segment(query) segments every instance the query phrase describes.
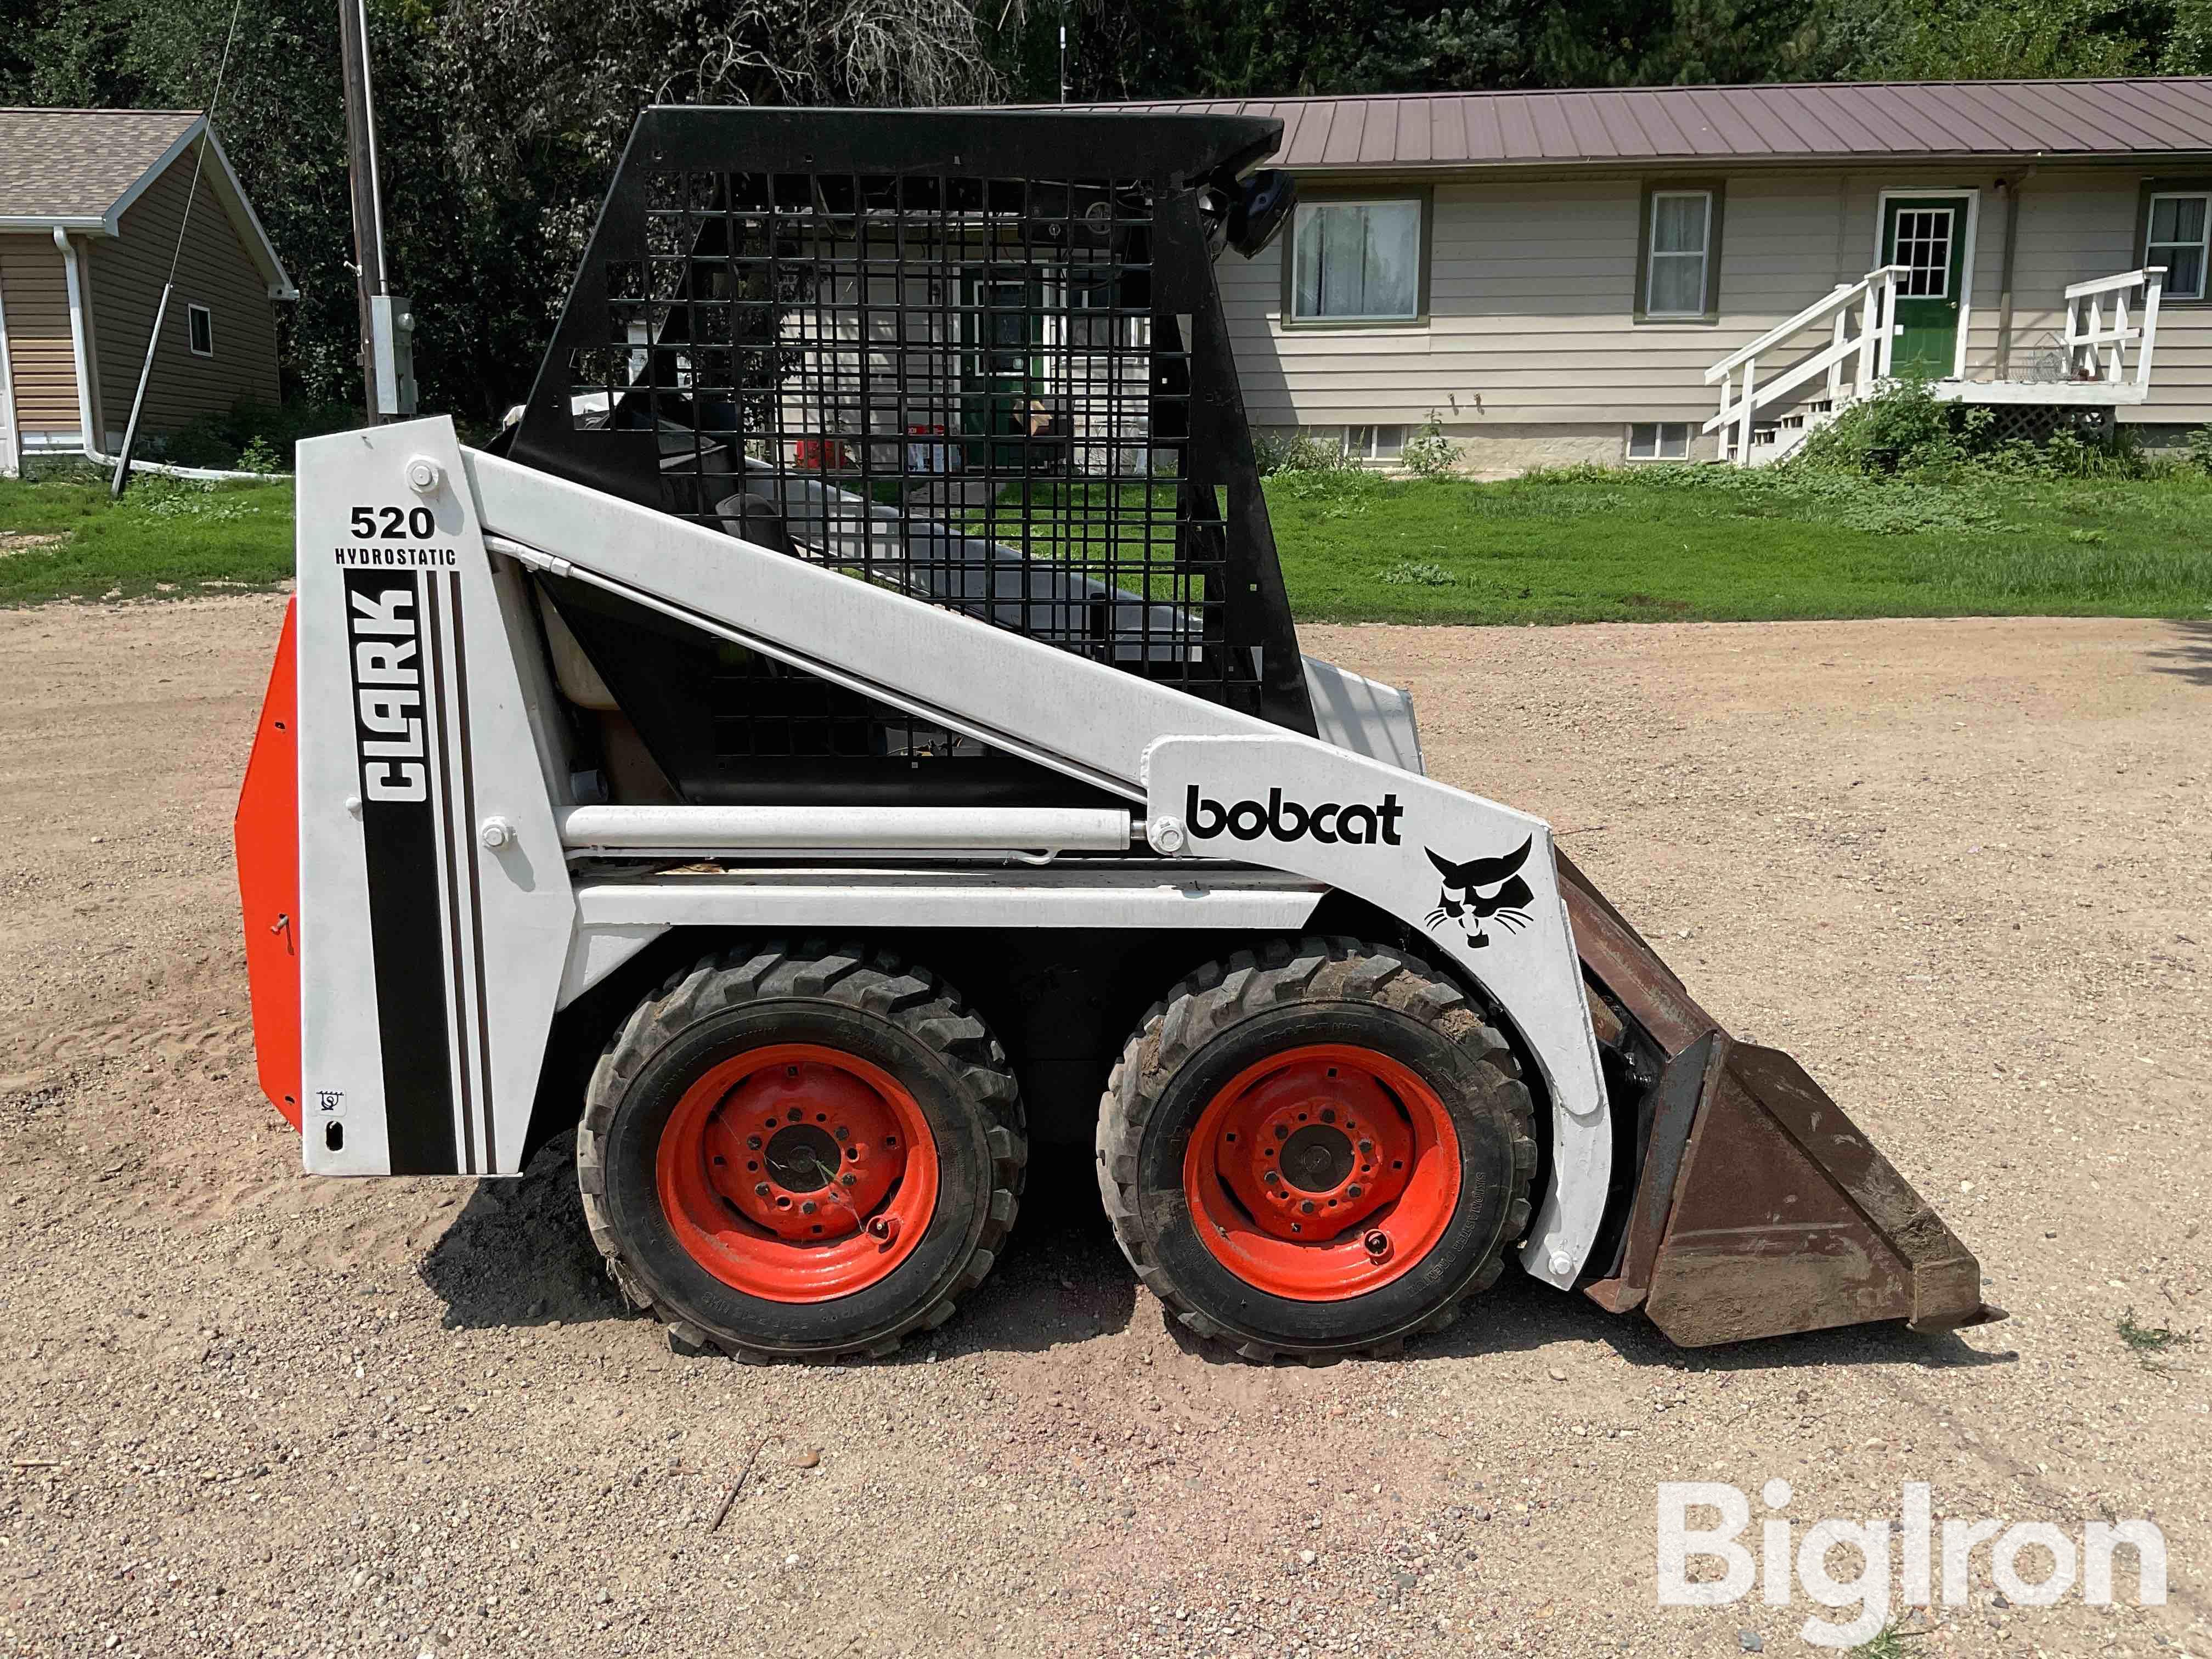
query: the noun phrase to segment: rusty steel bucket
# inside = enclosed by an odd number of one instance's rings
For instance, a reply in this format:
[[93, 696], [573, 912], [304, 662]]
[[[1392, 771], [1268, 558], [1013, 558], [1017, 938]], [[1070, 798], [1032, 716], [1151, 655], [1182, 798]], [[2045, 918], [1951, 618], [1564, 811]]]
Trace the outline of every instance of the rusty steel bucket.
[[1641, 1308], [1673, 1342], [1689, 1347], [1893, 1319], [1932, 1333], [2003, 1318], [1981, 1299], [1979, 1263], [1866, 1136], [1788, 1054], [1735, 1040], [1693, 1000], [1663, 961], [1565, 854], [1559, 855], [1562, 885], [1583, 966], [1663, 1054], [1664, 1061], [1635, 1119], [1637, 1188], [1607, 1271], [1583, 1288], [1598, 1304], [1620, 1314]]

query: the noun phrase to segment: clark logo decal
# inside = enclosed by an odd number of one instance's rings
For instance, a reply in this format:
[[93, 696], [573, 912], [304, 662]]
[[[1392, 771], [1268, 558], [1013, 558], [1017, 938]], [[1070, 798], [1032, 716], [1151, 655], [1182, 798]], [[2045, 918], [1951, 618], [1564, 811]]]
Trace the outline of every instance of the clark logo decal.
[[1325, 844], [1400, 845], [1399, 821], [1404, 811], [1395, 793], [1385, 793], [1379, 805], [1328, 802], [1310, 806], [1285, 799], [1280, 788], [1271, 789], [1265, 803], [1252, 799], [1228, 805], [1204, 796], [1195, 784], [1188, 787], [1184, 820], [1193, 836], [1206, 840], [1225, 833], [1239, 841], [1255, 841], [1264, 835], [1284, 842], [1309, 838]]
[[362, 795], [360, 832], [365, 866], [389, 1164], [392, 1174], [461, 1173], [463, 1166], [454, 1121], [447, 975], [459, 948], [446, 934], [441, 898], [455, 852], [441, 829], [438, 797], [447, 793], [442, 757], [434, 767], [431, 721], [440, 700], [438, 601], [455, 579], [448, 574], [352, 568], [343, 571]]
[[1533, 899], [1532, 890], [1519, 873], [1532, 850], [1533, 836], [1514, 850], [1503, 855], [1454, 862], [1429, 848], [1426, 854], [1443, 880], [1438, 903], [1424, 919], [1431, 928], [1456, 922], [1470, 948], [1486, 948], [1493, 941], [1486, 925], [1493, 921], [1513, 933], [1524, 929], [1530, 920], [1527, 907]]
[[422, 802], [428, 797], [416, 579], [411, 574], [398, 577], [349, 576], [347, 582], [358, 741], [365, 795], [372, 801]]

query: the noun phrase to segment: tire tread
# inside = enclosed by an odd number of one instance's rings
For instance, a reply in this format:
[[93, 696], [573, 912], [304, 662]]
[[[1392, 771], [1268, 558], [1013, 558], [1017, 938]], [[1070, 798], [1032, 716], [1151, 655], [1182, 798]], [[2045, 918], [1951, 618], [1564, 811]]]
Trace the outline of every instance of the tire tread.
[[[1285, 1357], [1321, 1363], [1350, 1352], [1382, 1358], [1401, 1352], [1407, 1334], [1440, 1331], [1455, 1322], [1468, 1300], [1491, 1286], [1504, 1270], [1504, 1253], [1525, 1230], [1531, 1208], [1527, 1187], [1537, 1163], [1534, 1103], [1509, 1046], [1458, 987], [1403, 949], [1348, 938], [1308, 936], [1237, 953], [1194, 971], [1146, 1013], [1112, 1068], [1102, 1097], [1097, 1133], [1097, 1172], [1103, 1201], [1117, 1243], [1138, 1277], [1182, 1326], [1206, 1340], [1225, 1343], [1245, 1359], [1265, 1364]], [[1305, 1349], [1235, 1331], [1194, 1304], [1152, 1255], [1142, 1224], [1135, 1191], [1144, 1129], [1173, 1077], [1216, 1036], [1247, 1018], [1292, 1004], [1365, 1003], [1393, 1010], [1434, 1028], [1498, 1076], [1513, 1118], [1513, 1167], [1519, 1182], [1493, 1251], [1444, 1303], [1425, 1312], [1410, 1326], [1348, 1348]]]
[[[1007, 1056], [988, 1029], [947, 985], [927, 970], [849, 942], [813, 939], [732, 948], [674, 972], [616, 1029], [592, 1071], [577, 1139], [578, 1182], [588, 1230], [616, 1285], [633, 1305], [659, 1319], [678, 1352], [719, 1351], [753, 1361], [887, 1356], [914, 1332], [933, 1330], [953, 1315], [957, 1301], [983, 1283], [1012, 1228], [1025, 1182], [1028, 1148], [1022, 1102]], [[939, 1296], [901, 1320], [896, 1328], [796, 1353], [751, 1346], [729, 1332], [703, 1330], [696, 1320], [658, 1300], [624, 1252], [606, 1205], [604, 1140], [629, 1083], [659, 1049], [702, 1017], [750, 1001], [788, 999], [830, 1001], [887, 1020], [938, 1054], [985, 1115], [985, 1133], [992, 1169], [982, 1227], [965, 1260]]]

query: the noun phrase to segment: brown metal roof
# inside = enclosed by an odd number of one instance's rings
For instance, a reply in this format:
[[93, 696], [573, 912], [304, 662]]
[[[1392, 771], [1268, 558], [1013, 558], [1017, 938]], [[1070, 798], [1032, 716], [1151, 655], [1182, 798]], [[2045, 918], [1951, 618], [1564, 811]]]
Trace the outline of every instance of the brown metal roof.
[[198, 118], [197, 112], [0, 108], [0, 220], [99, 219], [180, 140]]
[[1277, 163], [1303, 169], [1395, 169], [1541, 164], [2049, 156], [2190, 155], [2212, 153], [2212, 77], [2049, 81], [1798, 84], [1174, 101], [1112, 106], [1150, 110], [1199, 110], [1279, 117], [1285, 125]]

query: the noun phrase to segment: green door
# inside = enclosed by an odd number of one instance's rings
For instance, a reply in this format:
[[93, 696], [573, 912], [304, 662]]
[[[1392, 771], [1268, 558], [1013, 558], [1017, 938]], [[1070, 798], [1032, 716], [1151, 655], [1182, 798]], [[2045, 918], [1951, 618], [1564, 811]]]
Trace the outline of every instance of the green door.
[[1885, 204], [1884, 263], [1905, 266], [1896, 293], [1895, 319], [1899, 327], [1893, 346], [1892, 373], [1899, 377], [1942, 379], [1954, 375], [1963, 292], [1966, 200], [1954, 197], [1920, 198], [1891, 197]]
[[1043, 331], [1042, 283], [1037, 274], [1020, 269], [969, 267], [963, 276], [962, 330], [963, 350], [961, 424], [968, 465], [1020, 471], [1024, 447], [1042, 392], [1043, 367], [1039, 351]]

